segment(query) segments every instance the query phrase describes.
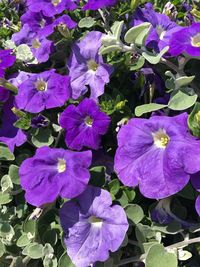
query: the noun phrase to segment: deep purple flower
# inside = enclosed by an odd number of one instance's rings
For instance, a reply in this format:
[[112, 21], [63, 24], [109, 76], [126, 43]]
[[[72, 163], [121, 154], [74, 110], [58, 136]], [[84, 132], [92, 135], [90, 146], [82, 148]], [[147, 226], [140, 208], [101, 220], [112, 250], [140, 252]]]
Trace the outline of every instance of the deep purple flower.
[[48, 109], [63, 106], [66, 101], [68, 100], [71, 95], [71, 90], [69, 86], [69, 77], [65, 76], [55, 73], [55, 69], [51, 69], [53, 70], [43, 72], [38, 74], [34, 74], [22, 83], [19, 87], [18, 95], [15, 97], [15, 101], [18, 108], [32, 113], [37, 113], [45, 109]]
[[49, 17], [53, 17], [54, 15], [59, 14], [65, 10], [72, 10], [76, 8], [77, 7], [74, 1], [72, 0], [27, 0], [27, 4], [30, 11], [34, 12], [38, 12], [42, 11], [45, 16]]
[[49, 40], [44, 37], [39, 36], [28, 24], [24, 24], [22, 28], [19, 32], [12, 35], [12, 41], [14, 41], [17, 46], [24, 44], [28, 45], [30, 47], [33, 54], [35, 56], [39, 63], [46, 62], [49, 58], [49, 56], [53, 50], [53, 42]]
[[109, 77], [113, 70], [111, 66], [103, 62], [103, 58], [98, 54], [101, 44], [102, 32], [92, 31], [85, 36], [82, 40], [76, 43], [72, 48], [72, 52], [68, 62], [69, 74], [71, 78], [72, 96], [75, 99], [84, 94], [88, 91], [87, 85], [91, 86], [90, 87], [90, 98], [96, 99], [104, 93], [104, 89], [105, 85], [109, 82]]
[[48, 25], [52, 24], [53, 22], [53, 18], [48, 17], [44, 16], [42, 12], [32, 12], [29, 10], [21, 16], [20, 20], [21, 20], [23, 24], [27, 24], [30, 28], [40, 36], [46, 37], [52, 33], [50, 33], [48, 31]]
[[[194, 174], [191, 176], [191, 182], [194, 188], [199, 192], [200, 192], [200, 172], [198, 172]], [[195, 207], [198, 214], [200, 217], [200, 196], [198, 196], [196, 200]]]
[[187, 27], [184, 28], [173, 34], [170, 41], [170, 49], [169, 51], [171, 55], [176, 56], [181, 54], [184, 53], [190, 56], [195, 57], [199, 57], [200, 55], [200, 23], [193, 23], [191, 26]]
[[[10, 94], [9, 90], [5, 89], [5, 88], [0, 86], [0, 102], [6, 102], [8, 99], [10, 95]], [[4, 78], [4, 70], [2, 69], [0, 69], [0, 78]]]
[[77, 198], [77, 202], [71, 201], [64, 204], [60, 211], [60, 216], [61, 224], [64, 230], [65, 235], [64, 240], [67, 250], [69, 256], [76, 267], [87, 267], [96, 262], [97, 261], [104, 261], [108, 259], [109, 255], [109, 251], [115, 252], [119, 248], [123, 241], [128, 228], [128, 224], [125, 212], [121, 206], [117, 205], [112, 206], [112, 200], [110, 194], [105, 190], [93, 186], [90, 186]]
[[140, 190], [143, 195], [149, 198], [154, 198], [159, 199], [167, 197], [180, 191], [188, 182], [191, 174], [195, 173], [200, 170], [200, 142], [189, 133], [187, 122], [187, 113], [182, 114], [174, 117], [158, 116], [154, 116], [149, 119], [131, 119], [128, 124], [122, 127], [118, 135], [118, 147], [115, 158], [115, 169], [121, 181], [128, 186], [135, 186], [139, 185]]
[[99, 107], [96, 102], [90, 99], [86, 98], [76, 107], [75, 105], [69, 105], [63, 112], [60, 116], [60, 125], [66, 130], [66, 134], [65, 139], [67, 146], [72, 149], [80, 150], [84, 147], [88, 147], [94, 149], [98, 149], [101, 141], [101, 135], [103, 135], [107, 132], [110, 122], [110, 118], [105, 113], [101, 112]]
[[12, 111], [11, 108], [13, 108], [14, 104], [13, 103], [13, 97], [10, 97], [3, 107], [3, 114], [1, 118], [0, 135], [0, 142], [2, 142], [6, 144], [13, 153], [15, 146], [20, 146], [24, 143], [26, 142], [27, 138], [26, 134], [21, 130], [13, 126], [14, 122], [16, 122], [17, 118]]
[[0, 50], [0, 69], [5, 69], [13, 65], [16, 59], [16, 57], [12, 55], [12, 50]]
[[49, 25], [45, 27], [42, 33], [44, 32], [49, 35], [53, 33], [55, 28], [57, 27], [62, 31], [64, 31], [68, 29], [72, 29], [76, 27], [77, 25], [77, 23], [71, 19], [68, 15], [64, 14], [65, 15], [61, 16], [54, 20], [54, 22]]
[[83, 10], [96, 10], [102, 8], [104, 8], [108, 6], [112, 6], [116, 4], [117, 0], [100, 0], [102, 1], [96, 0], [89, 0], [86, 2], [88, 3], [84, 5]]
[[146, 3], [148, 4], [145, 4], [144, 8], [137, 8], [136, 12], [134, 13], [133, 18], [131, 25], [134, 26], [134, 25], [138, 25], [144, 22], [148, 22], [152, 24], [152, 28], [150, 31], [146, 40], [146, 44], [149, 48], [154, 49], [157, 53], [165, 47], [169, 45], [170, 38], [173, 32], [174, 32], [178, 31], [181, 27], [176, 24], [177, 23], [171, 21], [167, 15], [155, 12], [151, 3]]
[[31, 127], [36, 128], [45, 127], [49, 125], [49, 120], [44, 116], [40, 114], [38, 115], [33, 118], [32, 117], [31, 123]]
[[45, 146], [41, 148], [37, 149], [36, 154], [31, 158], [25, 160], [20, 167], [19, 171], [20, 181], [22, 188], [26, 191], [25, 196], [27, 202], [35, 206], [41, 206], [41, 205], [55, 201], [58, 196], [65, 198], [73, 198], [77, 196], [84, 191], [90, 178], [90, 174], [88, 168], [90, 165], [92, 156], [91, 151], [77, 152], [62, 149], [50, 148]]

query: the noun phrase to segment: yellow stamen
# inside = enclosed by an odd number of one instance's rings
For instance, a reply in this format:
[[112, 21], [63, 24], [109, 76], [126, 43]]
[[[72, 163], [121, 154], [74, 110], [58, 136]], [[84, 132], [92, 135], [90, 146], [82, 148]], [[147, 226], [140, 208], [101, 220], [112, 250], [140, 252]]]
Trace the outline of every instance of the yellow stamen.
[[160, 129], [160, 130], [152, 134], [153, 136], [154, 144], [159, 148], [165, 148], [168, 144], [170, 140], [169, 136], [167, 135], [165, 130]]
[[66, 169], [66, 160], [65, 159], [61, 159], [59, 158], [58, 160], [57, 169], [59, 173], [61, 173], [65, 171]]
[[87, 62], [88, 70], [96, 71], [98, 67], [98, 65], [94, 60], [90, 60]]

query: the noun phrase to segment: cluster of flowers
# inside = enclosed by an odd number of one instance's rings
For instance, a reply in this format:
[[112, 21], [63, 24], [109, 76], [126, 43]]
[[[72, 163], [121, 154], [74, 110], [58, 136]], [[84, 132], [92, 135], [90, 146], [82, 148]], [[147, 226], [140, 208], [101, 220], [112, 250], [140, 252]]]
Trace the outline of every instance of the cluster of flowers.
[[[43, 147], [38, 148], [34, 156], [23, 161], [19, 170], [21, 185], [25, 192], [25, 197], [28, 203], [38, 207], [56, 200], [58, 196], [72, 200], [66, 202], [60, 210], [60, 217], [65, 236], [65, 242], [68, 254], [76, 266], [87, 266], [98, 261], [105, 261], [109, 256], [109, 251], [116, 251], [122, 243], [128, 228], [128, 222], [123, 208], [118, 205], [112, 206], [111, 196], [106, 190], [88, 185], [90, 177], [89, 168], [92, 162], [92, 150], [99, 150], [101, 143], [101, 136], [107, 133], [110, 122], [110, 117], [100, 110], [98, 103], [98, 97], [102, 95], [113, 71], [113, 67], [105, 63], [99, 53], [103, 33], [96, 31], [92, 31], [81, 40], [74, 43], [67, 65], [69, 71], [68, 75], [57, 74], [55, 69], [48, 70], [41, 73], [29, 73], [21, 71], [8, 81], [18, 88], [18, 92], [16, 96], [11, 95], [5, 88], [0, 88], [0, 101], [4, 103], [0, 138], [13, 152], [15, 147], [24, 144], [28, 138], [27, 133], [13, 126], [17, 118], [13, 112], [13, 108], [35, 114], [32, 124], [41, 123], [41, 117], [39, 113], [47, 109], [62, 107], [70, 98], [75, 99], [83, 98], [78, 105], [69, 104], [59, 116], [59, 124], [65, 131], [65, 141], [68, 149]], [[114, 169], [123, 184], [132, 187], [138, 186], [142, 194], [147, 198], [160, 199], [170, 196], [178, 192], [191, 180], [196, 189], [200, 191], [200, 141], [190, 134], [187, 124], [188, 115], [184, 113], [173, 117], [161, 116], [153, 116], [149, 119], [142, 119], [136, 118], [130, 119], [127, 125], [122, 126], [117, 136], [118, 146], [115, 157]], [[27, 44], [39, 63], [46, 62], [54, 48], [53, 42], [47, 39], [56, 29], [74, 29], [77, 24], [67, 14], [63, 15], [63, 11], [77, 8], [78, 1], [68, 0], [27, 0], [27, 11], [21, 18], [22, 28], [19, 32], [14, 34], [12, 38], [16, 45]], [[146, 47], [159, 52], [162, 48], [169, 46], [168, 56], [176, 56], [184, 53], [191, 57], [200, 55], [200, 23], [195, 23], [187, 27], [181, 27], [164, 15], [155, 12], [151, 4], [146, 4], [144, 8], [138, 8], [133, 16], [131, 25], [137, 25], [143, 22], [149, 22], [153, 25], [146, 41]], [[0, 77], [4, 78], [4, 70], [14, 64], [15, 59], [10, 50], [0, 50]], [[90, 9], [95, 10], [99, 8], [115, 4], [113, 0], [99, 1], [91, 0], [84, 5], [83, 10]], [[200, 198], [198, 198], [196, 206], [200, 215]], [[90, 97], [82, 98], [86, 93], [90, 93]]]

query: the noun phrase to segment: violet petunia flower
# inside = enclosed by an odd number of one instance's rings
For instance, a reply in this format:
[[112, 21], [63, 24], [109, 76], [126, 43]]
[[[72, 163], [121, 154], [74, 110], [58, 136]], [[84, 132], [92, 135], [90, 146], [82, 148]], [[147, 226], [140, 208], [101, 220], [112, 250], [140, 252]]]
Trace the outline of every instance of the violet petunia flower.
[[158, 116], [154, 116], [149, 119], [143, 119], [135, 118], [130, 120], [127, 125], [122, 127], [118, 135], [118, 148], [115, 157], [115, 170], [123, 183], [128, 186], [139, 186], [141, 193], [146, 197], [156, 199], [161, 199], [179, 192], [188, 182], [190, 178], [190, 174], [197, 173], [200, 169], [200, 141], [193, 137], [189, 132], [187, 124], [188, 114], [184, 113], [174, 117]]
[[61, 127], [65, 129], [66, 131], [65, 141], [68, 147], [76, 150], [80, 150], [84, 147], [86, 147], [94, 149], [98, 149], [100, 145], [101, 140], [101, 136], [107, 132], [110, 122], [109, 116], [102, 112], [101, 112], [99, 107], [96, 102], [90, 99], [86, 98], [76, 107], [75, 105], [69, 105], [61, 114], [59, 119]]
[[32, 157], [24, 161], [20, 167], [19, 171], [20, 181], [22, 187], [25, 191], [25, 197], [27, 202], [35, 206], [39, 207], [44, 204], [50, 203], [56, 200], [57, 197], [60, 196], [64, 198], [73, 198], [77, 196], [82, 193], [85, 189], [89, 181], [90, 174], [88, 169], [91, 163], [92, 155], [91, 151], [77, 152], [62, 149], [52, 148], [54, 149], [45, 146], [37, 149], [36, 154]]
[[[199, 192], [200, 192], [200, 172], [198, 172], [194, 174], [191, 177], [191, 182], [194, 188]], [[199, 195], [196, 200], [195, 207], [198, 214], [200, 217], [200, 195]]]
[[172, 35], [170, 42], [170, 49], [169, 51], [172, 56], [176, 56], [184, 53], [192, 57], [199, 57], [200, 55], [200, 23], [193, 23], [191, 26], [187, 27], [184, 28], [177, 32]]
[[138, 25], [144, 22], [148, 22], [151, 23], [152, 27], [150, 31], [146, 40], [146, 44], [149, 48], [153, 49], [157, 52], [158, 52], [164, 48], [164, 47], [169, 46], [170, 39], [172, 34], [173, 33], [181, 29], [181, 27], [176, 24], [177, 23], [171, 21], [167, 15], [155, 12], [151, 3], [144, 4], [144, 8], [137, 8], [133, 16], [132, 20], [131, 25], [134, 26]]
[[86, 2], [88, 3], [84, 5], [83, 10], [96, 10], [98, 9], [112, 6], [116, 4], [117, 0], [100, 0], [102, 1], [96, 0], [89, 0]]
[[16, 57], [12, 55], [12, 50], [0, 50], [0, 69], [5, 69], [12, 66], [15, 63]]
[[17, 46], [22, 45], [20, 44], [25, 44], [29, 46], [33, 54], [40, 64], [41, 63], [46, 62], [49, 58], [49, 56], [53, 50], [54, 46], [53, 47], [53, 42], [49, 40], [42, 36], [42, 37], [37, 34], [28, 24], [24, 24], [22, 28], [19, 32], [12, 35], [12, 41], [14, 41]]
[[90, 98], [96, 99], [104, 93], [105, 86], [109, 81], [109, 77], [113, 70], [112, 66], [104, 63], [102, 56], [98, 54], [101, 46], [101, 39], [103, 35], [101, 32], [95, 31], [91, 31], [80, 41], [74, 44], [71, 55], [68, 61], [69, 75], [71, 77], [72, 97], [75, 99], [85, 94], [88, 90], [88, 85], [90, 88]]
[[52, 24], [53, 22], [53, 18], [44, 16], [42, 12], [31, 12], [29, 9], [27, 12], [22, 15], [20, 19], [22, 23], [27, 25], [35, 32], [40, 36], [46, 37], [51, 34], [48, 30], [48, 25]]
[[4, 105], [3, 108], [3, 114], [1, 119], [0, 134], [0, 142], [2, 142], [6, 144], [13, 153], [14, 150], [16, 145], [18, 147], [25, 143], [27, 139], [27, 137], [26, 135], [22, 130], [15, 127], [13, 125], [17, 120], [17, 119], [16, 115], [12, 112], [11, 107], [12, 109], [14, 105], [13, 101], [13, 97], [11, 96]]
[[27, 5], [29, 10], [33, 12], [39, 12], [41, 11], [45, 16], [49, 17], [53, 17], [54, 15], [62, 13], [65, 10], [72, 10], [76, 8], [77, 6], [73, 0], [27, 0]]
[[70, 201], [64, 204], [60, 211], [60, 218], [64, 233], [64, 240], [67, 249], [67, 253], [76, 267], [87, 267], [96, 262], [97, 261], [106, 261], [109, 256], [109, 251], [114, 252], [119, 248], [123, 241], [128, 228], [128, 224], [125, 212], [121, 206], [117, 205], [112, 205], [112, 200], [110, 194], [105, 190], [92, 186], [88, 186], [86, 190], [77, 198], [77, 201]]
[[71, 94], [71, 90], [69, 86], [69, 77], [65, 75], [65, 76], [55, 73], [55, 69], [51, 69], [53, 70], [43, 72], [38, 74], [34, 74], [19, 85], [18, 95], [15, 97], [15, 101], [18, 108], [32, 113], [37, 113], [46, 109], [54, 108], [63, 106], [66, 101], [70, 98]]

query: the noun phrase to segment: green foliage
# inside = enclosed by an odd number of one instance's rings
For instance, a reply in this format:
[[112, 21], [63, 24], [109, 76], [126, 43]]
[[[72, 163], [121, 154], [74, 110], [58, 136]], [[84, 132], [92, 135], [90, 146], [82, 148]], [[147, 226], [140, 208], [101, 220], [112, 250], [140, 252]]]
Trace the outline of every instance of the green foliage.
[[163, 245], [159, 244], [154, 244], [149, 250], [146, 259], [146, 267], [153, 267], [157, 266], [168, 267], [178, 267], [177, 257], [175, 253], [165, 251]]
[[194, 107], [192, 111], [189, 116], [188, 123], [189, 127], [193, 134], [194, 135], [198, 137], [200, 137], [200, 103], [198, 102], [196, 102]]

